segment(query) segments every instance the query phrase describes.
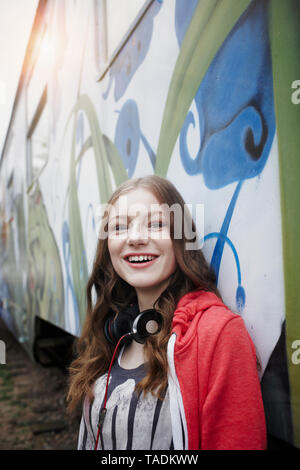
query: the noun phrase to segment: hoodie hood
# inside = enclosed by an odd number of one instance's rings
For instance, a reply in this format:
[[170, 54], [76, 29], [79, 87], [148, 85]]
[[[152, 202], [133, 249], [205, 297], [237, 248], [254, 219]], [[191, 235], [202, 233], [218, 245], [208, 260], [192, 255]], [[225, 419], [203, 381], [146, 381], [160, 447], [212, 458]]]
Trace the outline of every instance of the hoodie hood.
[[196, 326], [205, 312], [212, 307], [220, 307], [224, 310], [224, 304], [214, 293], [201, 290], [195, 290], [184, 295], [178, 303], [173, 317], [172, 328], [172, 333], [176, 333], [176, 349], [180, 349], [187, 344], [194, 335]]

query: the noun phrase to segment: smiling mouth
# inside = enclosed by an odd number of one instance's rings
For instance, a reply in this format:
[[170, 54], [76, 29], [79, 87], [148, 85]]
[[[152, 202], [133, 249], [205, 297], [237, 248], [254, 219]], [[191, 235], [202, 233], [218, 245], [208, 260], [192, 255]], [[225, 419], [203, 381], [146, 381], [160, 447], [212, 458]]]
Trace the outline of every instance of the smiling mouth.
[[125, 260], [126, 261], [131, 264], [144, 264], [149, 263], [152, 261], [153, 261], [158, 258], [158, 255], [131, 255], [124, 258]]

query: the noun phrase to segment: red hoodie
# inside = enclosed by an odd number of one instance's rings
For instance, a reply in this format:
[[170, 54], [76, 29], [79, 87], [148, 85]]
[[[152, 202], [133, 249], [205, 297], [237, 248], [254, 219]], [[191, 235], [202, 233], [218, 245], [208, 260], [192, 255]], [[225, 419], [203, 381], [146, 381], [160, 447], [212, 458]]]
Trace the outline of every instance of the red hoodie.
[[256, 365], [256, 356], [254, 346], [241, 317], [231, 312], [212, 292], [194, 291], [185, 295], [179, 302], [174, 315], [172, 333], [168, 347], [168, 358], [170, 367], [169, 380], [171, 415], [175, 448], [183, 448], [191, 450], [203, 449], [224, 450], [266, 449], [266, 429], [264, 412], [259, 380]]

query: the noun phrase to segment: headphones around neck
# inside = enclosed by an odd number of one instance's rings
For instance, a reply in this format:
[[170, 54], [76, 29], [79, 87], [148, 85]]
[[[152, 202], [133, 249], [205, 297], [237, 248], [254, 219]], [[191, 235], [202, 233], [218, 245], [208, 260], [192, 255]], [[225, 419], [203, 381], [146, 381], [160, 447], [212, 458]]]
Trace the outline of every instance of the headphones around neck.
[[137, 303], [130, 305], [126, 308], [118, 313], [116, 317], [114, 313], [110, 313], [107, 318], [104, 325], [104, 333], [106, 338], [111, 344], [115, 346], [111, 361], [108, 369], [103, 406], [100, 411], [99, 416], [97, 436], [95, 443], [94, 450], [98, 449], [98, 443], [107, 410], [106, 407], [108, 392], [109, 377], [116, 353], [120, 345], [124, 340], [133, 339], [141, 344], [145, 343], [146, 339], [150, 336], [157, 334], [162, 329], [163, 321], [162, 315], [154, 309], [148, 309], [140, 312]]
[[109, 314], [105, 322], [104, 329], [104, 333], [106, 338], [111, 344], [116, 345], [120, 338], [124, 335], [126, 335], [126, 339], [133, 339], [139, 343], [143, 344], [149, 336], [155, 335], [161, 331], [163, 323], [162, 315], [156, 309], [148, 309], [140, 312], [137, 304], [132, 304], [118, 313], [117, 317], [113, 314]]

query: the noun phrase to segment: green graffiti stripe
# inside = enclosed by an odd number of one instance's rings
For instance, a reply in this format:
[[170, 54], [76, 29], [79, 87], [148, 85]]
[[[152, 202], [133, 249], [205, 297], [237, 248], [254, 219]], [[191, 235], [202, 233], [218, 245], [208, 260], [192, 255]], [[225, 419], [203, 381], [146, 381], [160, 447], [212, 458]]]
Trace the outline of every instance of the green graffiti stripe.
[[[110, 165], [115, 182], [117, 187], [123, 182], [129, 178], [123, 164], [121, 157], [118, 150], [114, 144], [107, 136], [103, 135], [103, 140], [105, 145], [108, 161]], [[80, 160], [88, 150], [93, 148], [92, 138], [88, 137], [84, 143], [80, 152], [76, 160], [76, 164], [78, 164]]]
[[[107, 200], [112, 192], [111, 181], [108, 169], [108, 160], [102, 134], [100, 128], [97, 115], [93, 105], [90, 99], [87, 95], [81, 95], [78, 100], [75, 106], [74, 111], [76, 115], [80, 111], [84, 111], [89, 123], [95, 156], [95, 160], [98, 184], [100, 197], [102, 202]], [[76, 135], [73, 136], [76, 140]], [[75, 165], [75, 160], [73, 162]]]
[[[74, 117], [73, 126], [70, 168], [69, 183], [69, 214], [70, 244], [72, 268], [72, 276], [75, 293], [78, 302], [81, 324], [84, 320], [86, 307], [84, 294], [88, 276], [82, 227], [77, 190], [76, 173], [76, 166], [79, 160], [88, 149], [93, 147], [94, 151], [97, 177], [100, 199], [99, 203], [106, 203], [112, 193], [111, 176], [108, 170], [110, 166], [117, 185], [128, 178], [127, 174], [119, 154], [113, 143], [106, 137], [102, 134], [95, 109], [90, 99], [87, 95], [80, 96], [67, 121], [65, 128], [65, 133], [71, 118]], [[76, 158], [76, 134], [77, 116], [80, 111], [83, 111], [88, 120], [91, 134], [90, 138], [85, 142], [84, 147], [81, 151], [80, 156]]]
[[68, 214], [69, 222], [69, 227], [70, 247], [72, 266], [72, 276], [74, 289], [78, 304], [80, 318], [82, 323], [84, 316], [84, 290], [88, 277], [87, 266], [85, 257], [83, 233], [77, 190], [76, 177], [76, 163], [75, 159], [76, 145], [76, 134], [77, 114], [75, 111], [75, 116], [73, 124], [73, 134], [71, 152], [71, 156], [69, 182], [69, 210]]
[[79, 163], [81, 159], [84, 155], [89, 149], [93, 148], [92, 139], [91, 137], [88, 137], [84, 143], [80, 152], [76, 160], [76, 165], [79, 164]]
[[172, 152], [188, 111], [200, 84], [211, 62], [222, 44], [242, 14], [250, 4], [252, 0], [201, 0], [196, 9], [184, 39], [174, 70], [168, 94], [162, 122], [157, 152], [155, 173], [166, 177]]
[[[29, 272], [32, 273], [35, 285], [30, 295], [29, 310], [31, 315], [39, 315], [43, 318], [63, 328], [65, 327], [63, 310], [64, 302], [63, 277], [57, 244], [52, 230], [49, 223], [46, 208], [44, 204], [38, 180], [36, 180], [34, 193], [28, 199], [28, 210], [29, 214], [28, 223], [28, 241], [27, 254], [29, 262]], [[37, 194], [39, 197], [39, 202], [35, 202]]]
[[[112, 192], [106, 161], [110, 165], [113, 177], [117, 186], [129, 178], [118, 150], [114, 144], [108, 137], [102, 134], [96, 112], [92, 102], [87, 95], [82, 95], [76, 103], [71, 112], [66, 122], [63, 135], [64, 139], [71, 119], [75, 116], [75, 121], [79, 111], [85, 112], [89, 122], [92, 136], [87, 139], [79, 155], [76, 160], [76, 164], [86, 151], [92, 147], [94, 148], [99, 192], [100, 196], [102, 202], [106, 202], [110, 196]], [[105, 190], [106, 184], [106, 183], [110, 185]], [[102, 165], [104, 165], [104, 170], [102, 173]]]
[[294, 444], [300, 448], [300, 364], [294, 364], [292, 360], [292, 343], [296, 340], [300, 340], [300, 221], [299, 213], [300, 193], [300, 160], [299, 156], [300, 142], [300, 104], [292, 103], [292, 83], [296, 80], [300, 80], [300, 62], [299, 58], [300, 38], [300, 5], [298, 0], [271, 0], [269, 15], [269, 27], [273, 69], [274, 93], [277, 127], [280, 176], [283, 245], [286, 319], [286, 342], [288, 362], [294, 434]]
[[117, 187], [126, 180], [128, 179], [128, 175], [126, 170], [124, 166], [119, 152], [115, 145], [107, 136], [103, 135], [103, 140], [106, 150], [107, 157], [114, 177], [115, 181]]

